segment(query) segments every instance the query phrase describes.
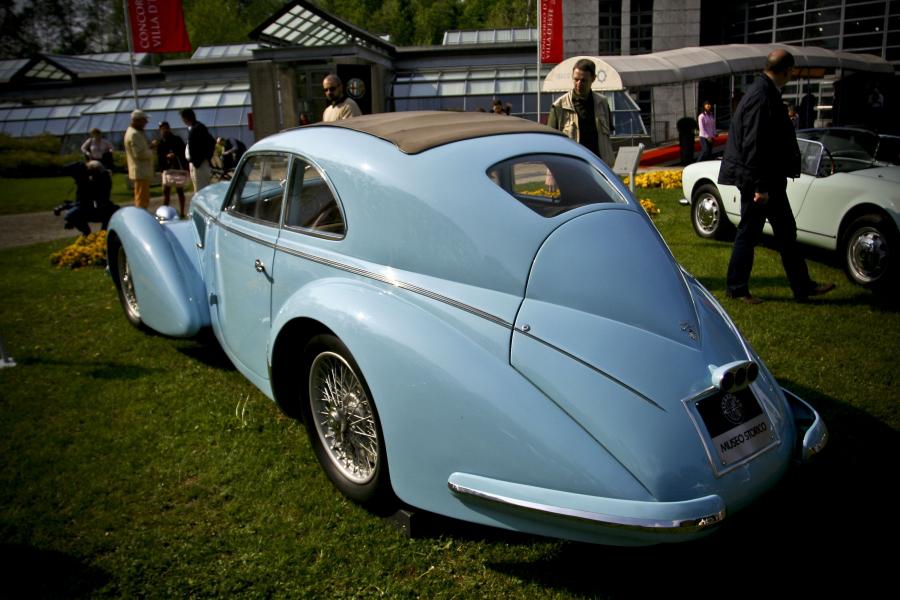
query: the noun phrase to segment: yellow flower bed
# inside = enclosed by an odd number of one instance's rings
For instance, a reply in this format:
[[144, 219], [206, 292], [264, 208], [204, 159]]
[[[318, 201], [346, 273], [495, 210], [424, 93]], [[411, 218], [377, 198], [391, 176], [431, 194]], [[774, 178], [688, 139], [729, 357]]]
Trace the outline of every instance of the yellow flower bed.
[[652, 217], [660, 213], [660, 209], [649, 199], [640, 199], [640, 203], [645, 212]]
[[518, 192], [523, 195], [534, 196], [538, 196], [551, 198], [555, 198], [559, 197], [561, 193], [558, 189], [552, 191], [542, 187], [536, 190], [530, 191], [524, 191]]
[[[636, 187], [645, 188], [680, 189], [682, 186], [681, 176], [682, 172], [678, 170], [668, 170], [664, 171], [654, 171], [641, 174], [636, 176], [635, 181]], [[629, 185], [629, 177], [625, 176], [624, 181], [625, 185]]]
[[50, 256], [50, 263], [60, 268], [69, 268], [76, 269], [91, 266], [106, 266], [106, 247], [107, 231], [98, 231], [86, 236], [80, 236], [75, 242], [58, 252], [54, 253]]

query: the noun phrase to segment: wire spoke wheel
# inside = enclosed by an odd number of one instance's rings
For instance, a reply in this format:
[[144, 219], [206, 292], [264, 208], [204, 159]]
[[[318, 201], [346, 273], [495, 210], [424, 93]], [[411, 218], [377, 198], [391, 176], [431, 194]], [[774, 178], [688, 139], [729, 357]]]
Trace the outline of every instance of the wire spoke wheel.
[[327, 455], [342, 476], [359, 485], [369, 483], [376, 474], [379, 460], [379, 440], [377, 423], [371, 402], [362, 384], [351, 366], [341, 355], [331, 351], [325, 351], [316, 356], [310, 368], [309, 385], [310, 408], [317, 434]]
[[124, 247], [120, 244], [117, 249], [116, 258], [116, 271], [118, 287], [123, 308], [129, 321], [136, 325], [141, 323], [141, 315], [139, 305], [137, 300], [131, 268], [125, 252]]

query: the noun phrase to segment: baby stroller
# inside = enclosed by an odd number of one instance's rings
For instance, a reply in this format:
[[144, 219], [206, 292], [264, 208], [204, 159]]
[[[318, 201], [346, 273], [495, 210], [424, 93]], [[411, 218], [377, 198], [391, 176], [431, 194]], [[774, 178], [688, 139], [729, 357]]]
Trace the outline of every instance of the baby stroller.
[[119, 207], [110, 201], [112, 182], [110, 172], [98, 161], [70, 163], [63, 168], [63, 173], [72, 177], [76, 184], [76, 198], [74, 202], [67, 201], [53, 209], [54, 214], [58, 215], [65, 210], [64, 227], [70, 229], [74, 228], [86, 236], [91, 233], [90, 222], [96, 222], [101, 224], [101, 230], [105, 230], [112, 215]]

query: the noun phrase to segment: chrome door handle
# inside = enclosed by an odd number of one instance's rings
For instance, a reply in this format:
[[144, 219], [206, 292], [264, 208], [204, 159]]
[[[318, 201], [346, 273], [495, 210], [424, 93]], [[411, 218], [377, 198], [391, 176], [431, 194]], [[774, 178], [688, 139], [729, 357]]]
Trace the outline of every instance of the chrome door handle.
[[263, 263], [262, 263], [260, 259], [256, 259], [255, 264], [255, 270], [260, 273], [265, 271], [265, 267]]

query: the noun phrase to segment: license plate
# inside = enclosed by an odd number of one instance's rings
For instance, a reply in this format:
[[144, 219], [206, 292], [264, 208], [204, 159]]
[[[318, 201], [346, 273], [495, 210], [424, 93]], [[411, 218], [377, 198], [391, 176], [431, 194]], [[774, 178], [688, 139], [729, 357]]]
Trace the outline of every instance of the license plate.
[[722, 467], [730, 466], [760, 452], [775, 443], [776, 437], [770, 420], [749, 388], [736, 392], [721, 392], [696, 401], [696, 409], [709, 435], [714, 450]]

